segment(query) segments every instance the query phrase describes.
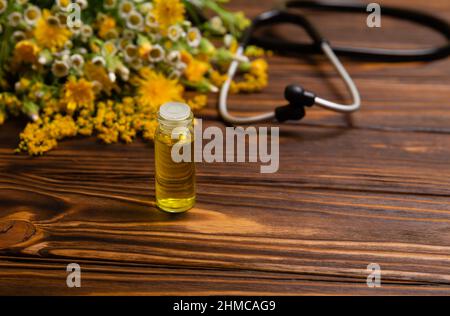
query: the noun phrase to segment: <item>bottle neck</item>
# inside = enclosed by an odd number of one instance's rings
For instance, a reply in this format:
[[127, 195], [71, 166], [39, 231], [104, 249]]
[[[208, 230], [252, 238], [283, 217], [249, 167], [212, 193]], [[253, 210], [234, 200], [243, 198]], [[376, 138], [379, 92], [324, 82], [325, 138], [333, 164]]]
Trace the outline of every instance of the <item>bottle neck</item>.
[[171, 135], [174, 130], [177, 129], [181, 128], [190, 129], [193, 127], [193, 114], [191, 113], [189, 117], [187, 119], [183, 120], [168, 120], [164, 118], [159, 115], [158, 118], [159, 128], [162, 133], [169, 135]]

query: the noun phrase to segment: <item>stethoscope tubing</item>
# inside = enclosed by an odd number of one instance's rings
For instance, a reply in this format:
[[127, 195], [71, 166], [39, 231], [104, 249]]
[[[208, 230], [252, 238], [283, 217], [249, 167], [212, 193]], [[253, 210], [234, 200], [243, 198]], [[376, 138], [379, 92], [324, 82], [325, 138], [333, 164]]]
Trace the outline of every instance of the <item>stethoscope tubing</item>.
[[[361, 99], [360, 94], [353, 80], [327, 42], [323, 41], [321, 44], [321, 48], [336, 70], [344, 82], [352, 98], [352, 103], [347, 105], [333, 102], [319, 97], [315, 97], [315, 103], [323, 108], [336, 112], [347, 113], [351, 113], [359, 110], [361, 106]], [[227, 78], [220, 91], [219, 100], [219, 112], [223, 120], [231, 124], [249, 124], [262, 122], [273, 121], [276, 117], [273, 111], [249, 117], [240, 117], [230, 114], [228, 110], [228, 101], [227, 103], [230, 88], [232, 81], [236, 74], [240, 62], [236, 60], [231, 63], [227, 74]], [[244, 46], [240, 46], [236, 53], [236, 57], [242, 57], [244, 50]]]
[[[447, 41], [447, 43], [439, 47], [419, 49], [393, 49], [346, 47], [331, 45], [331, 47], [336, 54], [340, 56], [369, 60], [374, 60], [380, 62], [400, 62], [423, 61], [432, 61], [448, 57], [450, 54], [450, 24], [444, 20], [426, 13], [420, 12], [413, 10], [388, 6], [382, 6], [382, 15], [391, 17], [416, 23], [429, 28], [441, 34]], [[261, 37], [253, 34], [255, 29], [262, 26], [285, 22], [295, 23], [294, 19], [304, 19], [302, 15], [296, 14], [292, 14], [278, 10], [274, 10], [261, 15], [255, 19], [252, 27], [252, 36], [248, 36], [244, 39], [248, 44], [252, 44], [260, 46], [264, 48], [284, 52], [304, 54], [316, 54], [322, 52], [316, 44], [291, 43], [271, 37]], [[292, 0], [285, 3], [285, 8], [303, 8], [324, 11], [360, 13], [366, 13], [366, 5], [358, 3], [344, 1], [336, 2], [316, 0], [318, 1], [304, 1]], [[314, 33], [318, 33], [312, 24], [308, 22], [305, 28], [310, 36], [314, 39]], [[279, 19], [273, 17], [279, 14], [286, 15]], [[283, 19], [289, 19], [292, 21], [283, 21]]]
[[[305, 54], [323, 53], [330, 61], [344, 82], [352, 98], [352, 104], [340, 104], [319, 97], [312, 94], [314, 99], [312, 103], [329, 110], [344, 113], [353, 113], [361, 108], [361, 97], [356, 85], [337, 56], [338, 55], [384, 62], [417, 61], [430, 61], [444, 58], [450, 56], [450, 27], [448, 23], [436, 17], [423, 13], [411, 10], [392, 7], [383, 7], [382, 11], [384, 15], [414, 22], [433, 29], [441, 34], [448, 40], [447, 44], [436, 48], [405, 50], [398, 50], [371, 48], [355, 48], [332, 46], [304, 16], [280, 10], [275, 10], [263, 13], [255, 19], [242, 38], [240, 46], [237, 51], [235, 60], [231, 62], [226, 80], [221, 89], [219, 97], [219, 112], [223, 120], [231, 124], [247, 124], [271, 121], [279, 119], [277, 111], [268, 112], [249, 117], [235, 116], [228, 112], [228, 95], [232, 81], [236, 74], [246, 46], [252, 44], [279, 52]], [[279, 23], [291, 23], [301, 26], [313, 40], [312, 44], [291, 43], [272, 37], [259, 37], [254, 34], [256, 29], [262, 26], [274, 25]], [[351, 12], [366, 12], [366, 5], [351, 2], [305, 1], [292, 0], [285, 4], [286, 8], [308, 8], [326, 11]]]

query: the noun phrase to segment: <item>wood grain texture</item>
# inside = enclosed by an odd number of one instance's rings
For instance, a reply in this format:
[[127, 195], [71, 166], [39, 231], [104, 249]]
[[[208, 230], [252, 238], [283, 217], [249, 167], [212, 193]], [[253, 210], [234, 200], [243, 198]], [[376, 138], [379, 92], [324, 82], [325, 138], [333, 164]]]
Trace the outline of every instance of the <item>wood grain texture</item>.
[[[258, 164], [198, 164], [198, 205], [186, 214], [171, 216], [158, 211], [154, 208], [154, 174], [153, 145], [140, 142], [132, 144], [107, 146], [90, 139], [73, 139], [62, 142], [58, 149], [43, 157], [35, 158], [13, 154], [18, 133], [24, 122], [10, 122], [0, 128], [0, 295], [101, 295], [197, 295], [246, 294], [297, 295], [310, 294], [377, 295], [450, 294], [450, 64], [449, 59], [431, 63], [375, 64], [347, 60], [346, 64], [361, 90], [364, 101], [363, 110], [350, 118], [313, 108], [303, 124], [287, 124], [281, 128], [280, 169], [276, 175], [260, 174]], [[247, 114], [281, 104], [283, 87], [290, 82], [299, 82], [323, 97], [345, 100], [346, 96], [340, 94], [342, 86], [329, 64], [321, 57], [300, 58], [272, 57], [270, 85], [262, 94], [232, 97], [236, 113]], [[362, 28], [360, 33], [351, 31], [351, 24], [333, 21], [317, 15], [324, 32], [338, 42], [347, 43], [353, 38], [366, 44], [411, 46], [416, 40], [429, 45], [440, 41], [424, 31], [412, 32], [405, 27], [392, 30], [393, 23], [387, 20], [381, 34]], [[391, 0], [380, 3], [414, 6], [450, 20], [450, 4], [447, 0], [419, 1]], [[82, 288], [69, 290], [66, 285], [66, 265], [72, 261], [82, 266]], [[233, 1], [233, 7], [254, 15], [272, 6], [272, 0]], [[366, 286], [367, 265], [372, 262], [380, 264], [382, 271], [382, 288], [373, 289]], [[211, 125], [221, 126], [213, 101], [200, 115]]]

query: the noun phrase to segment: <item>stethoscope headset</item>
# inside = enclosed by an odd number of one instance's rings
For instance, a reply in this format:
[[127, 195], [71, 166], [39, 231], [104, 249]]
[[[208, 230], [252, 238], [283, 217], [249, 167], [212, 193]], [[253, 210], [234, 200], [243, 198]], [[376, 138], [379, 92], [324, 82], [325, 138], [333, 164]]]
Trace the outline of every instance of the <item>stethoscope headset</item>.
[[[229, 66], [227, 79], [221, 88], [218, 107], [221, 118], [227, 123], [234, 125], [274, 121], [283, 122], [293, 120], [301, 120], [306, 114], [305, 108], [316, 105], [332, 111], [344, 113], [353, 113], [361, 108], [361, 98], [358, 89], [337, 55], [373, 61], [390, 62], [423, 61], [431, 61], [445, 58], [450, 55], [450, 27], [447, 22], [436, 17], [413, 10], [386, 6], [382, 6], [382, 15], [412, 22], [429, 28], [445, 36], [447, 43], [441, 47], [409, 50], [399, 50], [372, 48], [356, 48], [333, 46], [324, 38], [305, 16], [290, 11], [291, 8], [304, 8], [324, 11], [341, 12], [367, 13], [367, 5], [351, 2], [310, 1], [293, 0], [285, 2], [283, 9], [279, 9], [263, 13], [253, 20], [252, 24], [246, 31], [242, 38], [234, 60]], [[232, 115], [228, 111], [227, 101], [231, 83], [236, 74], [245, 49], [249, 45], [254, 45], [280, 53], [313, 54], [323, 53], [330, 61], [344, 82], [352, 98], [352, 103], [347, 105], [333, 102], [320, 97], [298, 85], [290, 85], [285, 88], [284, 96], [288, 103], [287, 105], [276, 107], [274, 111], [249, 117], [240, 117]], [[312, 44], [290, 42], [276, 37], [257, 35], [257, 31], [264, 27], [287, 23], [302, 27], [312, 40]]]

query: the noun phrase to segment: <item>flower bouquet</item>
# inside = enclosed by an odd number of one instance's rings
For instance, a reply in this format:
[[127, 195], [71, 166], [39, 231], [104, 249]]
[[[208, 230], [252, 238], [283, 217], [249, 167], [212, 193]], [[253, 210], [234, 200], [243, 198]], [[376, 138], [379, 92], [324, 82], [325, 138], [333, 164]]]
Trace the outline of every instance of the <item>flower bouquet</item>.
[[[108, 0], [102, 1], [72, 0], [0, 0], [0, 125], [8, 118], [26, 115], [30, 121], [20, 135], [19, 152], [27, 152], [31, 155], [40, 155], [56, 147], [59, 140], [78, 135], [95, 135], [106, 143], [124, 142], [129, 143], [139, 136], [149, 140], [153, 138], [157, 123], [156, 116], [159, 106], [168, 101], [185, 101], [194, 111], [205, 107], [209, 93], [216, 93], [226, 78], [226, 69], [235, 56], [238, 38], [249, 24], [242, 12], [229, 12], [222, 5], [227, 0]], [[264, 59], [264, 51], [255, 47], [248, 47], [245, 58], [240, 64], [241, 78], [239, 82], [233, 82], [231, 89], [233, 93], [258, 91], [267, 85], [267, 64]]]

